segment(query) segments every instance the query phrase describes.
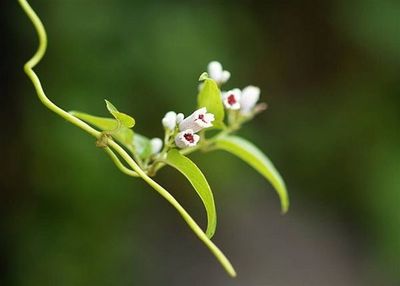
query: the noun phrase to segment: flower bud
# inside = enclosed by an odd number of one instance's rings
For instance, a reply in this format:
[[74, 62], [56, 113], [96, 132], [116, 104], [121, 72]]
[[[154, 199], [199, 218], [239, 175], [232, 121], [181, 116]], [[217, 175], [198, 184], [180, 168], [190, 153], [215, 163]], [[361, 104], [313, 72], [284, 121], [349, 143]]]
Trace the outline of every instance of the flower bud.
[[170, 130], [174, 130], [176, 126], [176, 120], [177, 116], [175, 112], [171, 111], [170, 111], [166, 113], [166, 114], [162, 120], [162, 124], [164, 127], [165, 128]]
[[259, 99], [260, 95], [260, 90], [258, 87], [252, 86], [248, 86], [243, 89], [241, 94], [240, 105], [241, 107], [240, 112], [245, 115], [251, 113], [256, 104]]
[[182, 113], [178, 113], [176, 117], [176, 123], [179, 124], [183, 121], [184, 117], [184, 114]]
[[230, 79], [231, 75], [232, 74], [228, 71], [224, 70], [222, 73], [221, 79], [221, 83], [225, 83], [226, 82]]
[[154, 138], [150, 140], [151, 152], [152, 155], [159, 153], [161, 150], [163, 145], [163, 141], [159, 138]]
[[208, 64], [208, 74], [210, 78], [216, 81], [218, 85], [220, 85], [228, 81], [231, 75], [229, 71], [227, 71], [223, 70], [223, 68], [220, 62], [216, 61], [213, 61]]

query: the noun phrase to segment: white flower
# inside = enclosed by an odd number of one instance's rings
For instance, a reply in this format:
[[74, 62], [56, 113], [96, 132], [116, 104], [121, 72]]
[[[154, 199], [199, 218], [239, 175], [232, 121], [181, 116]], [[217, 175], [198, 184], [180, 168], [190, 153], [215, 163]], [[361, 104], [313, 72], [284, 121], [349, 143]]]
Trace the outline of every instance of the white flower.
[[163, 145], [163, 141], [159, 138], [154, 138], [150, 140], [151, 151], [151, 155], [152, 153], [153, 155], [159, 153], [161, 150]]
[[216, 61], [213, 61], [208, 64], [208, 73], [210, 78], [214, 80], [220, 85], [228, 81], [231, 75], [229, 71], [223, 70], [223, 68], [220, 62]]
[[180, 131], [183, 131], [189, 129], [193, 130], [194, 133], [196, 133], [201, 130], [201, 129], [206, 128], [213, 126], [211, 122], [215, 119], [213, 114], [209, 113], [207, 113], [207, 109], [204, 107], [199, 109], [194, 112], [189, 116], [182, 121], [180, 122], [179, 127]]
[[229, 91], [225, 92], [222, 93], [222, 98], [224, 105], [227, 109], [237, 110], [240, 109], [241, 105], [240, 106], [241, 94], [242, 93], [240, 89], [236, 88]]
[[241, 109], [240, 107], [240, 112], [245, 115], [251, 113], [256, 104], [259, 99], [260, 95], [260, 90], [258, 87], [252, 86], [247, 86], [242, 90], [240, 102]]
[[171, 111], [170, 111], [166, 113], [166, 114], [162, 120], [162, 124], [164, 127], [165, 128], [170, 130], [174, 130], [176, 126], [177, 116], [175, 112]]
[[194, 134], [193, 130], [189, 129], [186, 130], [181, 132], [177, 134], [177, 135], [175, 138], [175, 143], [177, 147], [182, 148], [192, 147], [196, 145], [197, 145], [198, 142], [200, 138], [200, 136], [196, 134]]

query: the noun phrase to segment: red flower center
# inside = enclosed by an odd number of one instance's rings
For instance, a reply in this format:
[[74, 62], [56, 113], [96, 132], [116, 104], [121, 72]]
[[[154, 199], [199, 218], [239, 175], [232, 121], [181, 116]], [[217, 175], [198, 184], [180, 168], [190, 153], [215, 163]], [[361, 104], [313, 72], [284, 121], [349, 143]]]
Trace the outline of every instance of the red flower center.
[[235, 105], [233, 104], [237, 103], [237, 101], [234, 95], [232, 94], [228, 96], [227, 101], [229, 105]]
[[199, 119], [205, 123], [207, 123], [204, 118], [204, 114], [199, 114], [198, 116], [198, 120]]
[[183, 135], [185, 136], [184, 137], [188, 142], [193, 143], [194, 143], [194, 138], [193, 134], [187, 133]]

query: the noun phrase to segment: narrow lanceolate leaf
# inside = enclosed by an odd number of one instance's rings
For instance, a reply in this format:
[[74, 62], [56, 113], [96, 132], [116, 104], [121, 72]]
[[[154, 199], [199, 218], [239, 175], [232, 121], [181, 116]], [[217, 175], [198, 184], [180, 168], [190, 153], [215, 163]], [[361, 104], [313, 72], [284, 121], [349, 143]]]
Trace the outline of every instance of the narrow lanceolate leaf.
[[151, 148], [150, 139], [142, 135], [133, 132], [133, 130], [128, 128], [124, 126], [119, 126], [117, 119], [101, 117], [95, 116], [85, 113], [74, 111], [70, 111], [69, 113], [103, 131], [110, 131], [110, 135], [111, 135], [122, 144], [130, 151], [138, 155], [141, 159], [148, 158], [151, 154]]
[[135, 125], [135, 119], [130, 116], [124, 113], [118, 111], [116, 107], [110, 102], [106, 100], [105, 99], [107, 109], [114, 117], [116, 119], [121, 123], [124, 127], [131, 128]]
[[205, 81], [204, 82], [198, 95], [198, 108], [206, 107], [208, 112], [214, 114], [215, 118], [213, 125], [218, 128], [223, 128], [224, 126], [223, 119], [224, 121], [224, 109], [223, 104], [221, 98], [221, 93], [215, 81], [207, 77], [202, 75], [201, 79]]
[[216, 214], [216, 210], [213, 195], [211, 189], [205, 177], [198, 167], [188, 158], [183, 155], [175, 149], [171, 149], [168, 153], [166, 161], [167, 164], [173, 167], [183, 174], [187, 178], [198, 194], [202, 201], [205, 207], [207, 213], [208, 223], [206, 234], [210, 238], [214, 235], [216, 227], [217, 219]]
[[280, 198], [282, 211], [283, 213], [287, 212], [289, 205], [289, 200], [288, 195], [285, 184], [283, 180], [278, 172], [272, 163], [266, 155], [262, 153], [259, 149], [250, 142], [240, 137], [236, 136], [228, 136], [221, 138], [216, 141], [216, 148], [229, 152], [238, 157], [247, 163], [251, 166], [267, 179], [273, 186], [277, 192]]
[[118, 127], [118, 123], [116, 119], [96, 116], [81, 112], [77, 111], [70, 111], [69, 113], [74, 116], [102, 130], [103, 131], [108, 131], [116, 129]]

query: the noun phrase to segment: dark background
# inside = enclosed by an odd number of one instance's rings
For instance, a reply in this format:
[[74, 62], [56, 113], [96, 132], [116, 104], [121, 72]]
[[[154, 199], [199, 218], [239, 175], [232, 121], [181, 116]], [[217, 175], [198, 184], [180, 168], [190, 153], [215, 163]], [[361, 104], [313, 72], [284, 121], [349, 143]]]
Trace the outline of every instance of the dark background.
[[[247, 286], [282, 285], [342, 285], [400, 285], [400, 134], [399, 130], [400, 114], [400, 2], [387, 0], [311, 1], [182, 1], [34, 0], [30, 2], [41, 17], [48, 31], [49, 47], [44, 59], [37, 69], [49, 98], [67, 110], [79, 110], [106, 116], [103, 98], [110, 99], [117, 107], [137, 118], [136, 130], [150, 137], [162, 136], [161, 117], [170, 109], [188, 114], [194, 109], [198, 78], [210, 60], [220, 60], [233, 75], [226, 88], [241, 87], [251, 84], [261, 87], [263, 100], [269, 103], [269, 109], [241, 131], [241, 135], [253, 141], [268, 154], [286, 180], [291, 198], [291, 209], [287, 215], [281, 217], [277, 197], [269, 184], [242, 162], [225, 153], [196, 154], [191, 157], [206, 174], [214, 191], [219, 215], [219, 223], [215, 241], [229, 257], [238, 271], [238, 279], [231, 280], [208, 251], [191, 232], [173, 208], [140, 180], [127, 177], [120, 173], [89, 136], [52, 114], [38, 101], [31, 84], [22, 71], [23, 63], [35, 52], [37, 41], [32, 26], [15, 1], [2, 1], [0, 5], [1, 96], [0, 233], [0, 285], [243, 285]], [[201, 203], [183, 177], [171, 170], [164, 169], [157, 177], [204, 226], [205, 218]]]

